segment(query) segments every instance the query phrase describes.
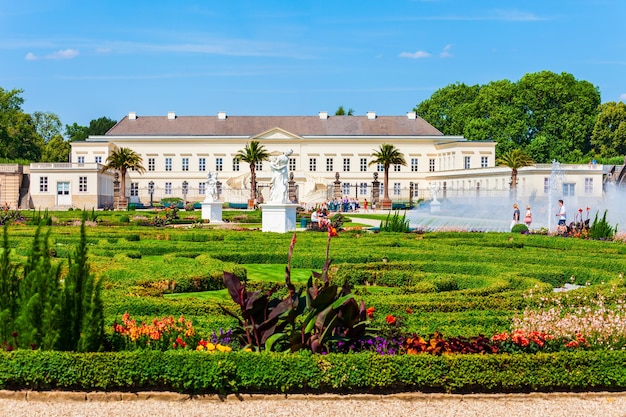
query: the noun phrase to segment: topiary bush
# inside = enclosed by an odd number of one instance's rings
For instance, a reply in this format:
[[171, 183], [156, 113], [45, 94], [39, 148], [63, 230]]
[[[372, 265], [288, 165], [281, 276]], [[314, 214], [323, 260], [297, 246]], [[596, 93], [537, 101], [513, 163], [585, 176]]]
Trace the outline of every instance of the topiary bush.
[[511, 233], [528, 233], [529, 229], [528, 228], [525, 224], [521, 223], [513, 226], [511, 230]]

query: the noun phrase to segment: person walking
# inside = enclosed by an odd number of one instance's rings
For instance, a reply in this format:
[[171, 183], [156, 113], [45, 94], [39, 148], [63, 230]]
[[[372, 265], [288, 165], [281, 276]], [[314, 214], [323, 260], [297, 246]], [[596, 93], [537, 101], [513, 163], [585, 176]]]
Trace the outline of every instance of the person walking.
[[526, 205], [526, 210], [524, 218], [524, 222], [529, 229], [532, 222], [532, 214], [530, 205]]
[[519, 223], [520, 217], [520, 212], [519, 208], [517, 204], [514, 204], [513, 206], [514, 210], [513, 212], [513, 216], [510, 227], [511, 227], [511, 229], [517, 224]]
[[564, 205], [564, 203], [562, 199], [561, 198], [558, 202], [559, 206], [559, 212], [555, 216], [559, 217], [558, 224], [560, 226], [565, 226], [567, 220], [566, 209]]

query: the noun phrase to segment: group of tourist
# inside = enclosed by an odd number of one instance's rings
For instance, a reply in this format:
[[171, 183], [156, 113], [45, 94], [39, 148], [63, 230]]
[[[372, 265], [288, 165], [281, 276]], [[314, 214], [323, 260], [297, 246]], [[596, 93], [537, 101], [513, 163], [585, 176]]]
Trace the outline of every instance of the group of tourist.
[[332, 212], [343, 212], [345, 213], [350, 212], [354, 213], [362, 211], [367, 212], [371, 210], [375, 210], [375, 204], [370, 204], [366, 198], [362, 203], [355, 199], [346, 196], [342, 198], [344, 199], [338, 198], [325, 202], [321, 203], [318, 207], [323, 210], [326, 210]]
[[[567, 217], [566, 209], [564, 205], [564, 202], [561, 198], [558, 202], [559, 206], [559, 210], [556, 214], [556, 217], [558, 217], [558, 226], [562, 227], [566, 225]], [[515, 225], [520, 223], [520, 219], [521, 213], [518, 204], [513, 204], [513, 217], [511, 223], [511, 230]], [[527, 205], [525, 214], [523, 220], [523, 222], [529, 229], [533, 219], [533, 216], [530, 205]]]

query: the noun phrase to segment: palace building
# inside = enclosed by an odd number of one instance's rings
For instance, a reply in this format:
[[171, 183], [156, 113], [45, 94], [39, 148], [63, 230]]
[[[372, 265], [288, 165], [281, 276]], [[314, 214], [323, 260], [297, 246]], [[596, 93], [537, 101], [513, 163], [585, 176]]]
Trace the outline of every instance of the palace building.
[[[404, 156], [407, 166], [390, 166], [388, 190], [392, 201], [431, 199], [430, 191], [434, 185], [440, 190], [439, 198], [466, 198], [476, 196], [501, 199], [509, 196], [511, 169], [496, 165], [496, 142], [467, 140], [460, 136], [446, 136], [413, 112], [400, 116], [381, 116], [369, 111], [365, 116], [333, 116], [321, 111], [317, 116], [232, 116], [220, 111], [216, 116], [181, 116], [171, 112], [161, 116], [143, 116], [131, 111], [103, 136], [90, 136], [85, 142], [72, 142], [71, 159], [69, 163], [33, 163], [18, 174], [29, 181], [18, 195], [5, 196], [2, 180], [8, 175], [0, 169], [0, 197], [24, 208], [101, 208], [113, 205], [115, 172], [100, 172], [111, 151], [117, 147], [131, 148], [142, 157], [145, 173], [128, 171], [125, 192], [131, 204], [147, 206], [168, 197], [178, 197], [189, 202], [204, 201], [208, 172], [217, 173], [219, 184], [219, 200], [234, 206], [247, 204], [250, 193], [250, 172], [248, 164], [234, 157], [251, 140], [259, 141], [270, 154], [277, 154], [291, 150], [289, 169], [294, 200], [304, 205], [311, 205], [334, 198], [339, 194], [362, 200], [374, 201], [382, 197], [383, 183], [382, 166], [370, 165], [372, 154], [384, 143], [393, 144]], [[559, 193], [568, 197], [601, 197], [605, 175], [602, 165], [560, 165]], [[550, 191], [553, 166], [549, 164], [519, 169], [517, 196], [541, 199]], [[256, 165], [259, 199], [268, 198], [271, 175], [269, 162]]]

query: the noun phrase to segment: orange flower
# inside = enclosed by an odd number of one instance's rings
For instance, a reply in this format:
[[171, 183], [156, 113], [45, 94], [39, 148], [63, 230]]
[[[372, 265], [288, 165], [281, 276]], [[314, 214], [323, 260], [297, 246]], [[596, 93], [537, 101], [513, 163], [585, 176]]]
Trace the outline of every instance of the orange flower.
[[392, 315], [388, 315], [386, 318], [386, 322], [390, 324], [394, 324], [396, 322], [396, 318]]
[[413, 311], [408, 307], [407, 306], [406, 311], [408, 314], [413, 314]]
[[367, 317], [372, 318], [374, 313], [375, 309], [374, 307], [368, 307], [366, 311]]

